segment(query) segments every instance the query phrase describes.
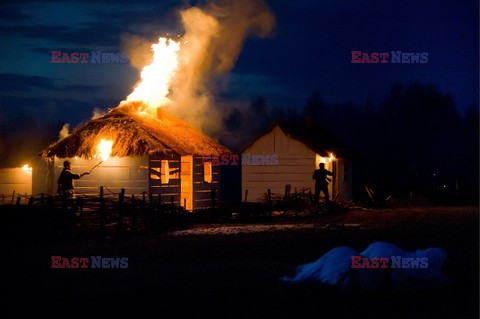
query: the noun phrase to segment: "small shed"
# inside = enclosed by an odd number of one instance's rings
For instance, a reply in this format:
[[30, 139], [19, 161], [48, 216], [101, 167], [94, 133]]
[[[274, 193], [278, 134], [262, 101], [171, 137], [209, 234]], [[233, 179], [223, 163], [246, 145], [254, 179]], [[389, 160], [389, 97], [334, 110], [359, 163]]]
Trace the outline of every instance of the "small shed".
[[325, 168], [334, 174], [332, 181], [329, 185], [330, 199], [334, 198], [338, 201], [352, 201], [352, 169], [351, 156], [345, 146], [333, 135], [321, 129], [298, 124], [286, 123], [277, 123], [267, 131], [257, 137], [243, 149], [243, 153], [249, 155], [278, 156], [278, 161], [270, 162], [264, 162], [259, 165], [242, 165], [242, 195], [248, 190], [247, 201], [257, 201], [264, 197], [268, 189], [273, 193], [283, 194], [286, 185], [290, 185], [291, 192], [295, 190], [314, 193], [314, 181], [312, 177], [314, 170], [318, 168], [321, 162], [325, 163]]
[[126, 104], [111, 110], [103, 116], [89, 121], [78, 126], [71, 135], [47, 147], [42, 154], [49, 164], [44, 176], [47, 193], [54, 193], [56, 181], [63, 167], [63, 161], [67, 159], [72, 162], [74, 171], [79, 173], [89, 170], [100, 161], [97, 154], [97, 147], [102, 139], [112, 141], [111, 156], [90, 174], [77, 181], [75, 187], [77, 193], [90, 194], [97, 194], [99, 186], [104, 186], [109, 191], [116, 193], [125, 188], [127, 193], [138, 194], [145, 192], [155, 195], [160, 195], [162, 202], [173, 203], [189, 210], [209, 207], [211, 202], [211, 190], [215, 189], [215, 198], [220, 199], [220, 168], [209, 163], [202, 163], [202, 156], [229, 154], [229, 150], [184, 121], [159, 108], [156, 117], [140, 111], [138, 105]]

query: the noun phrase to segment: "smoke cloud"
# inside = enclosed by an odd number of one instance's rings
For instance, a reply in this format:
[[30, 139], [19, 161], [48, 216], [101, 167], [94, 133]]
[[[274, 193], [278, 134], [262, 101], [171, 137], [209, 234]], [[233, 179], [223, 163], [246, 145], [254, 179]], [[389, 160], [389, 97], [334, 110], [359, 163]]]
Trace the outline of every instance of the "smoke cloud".
[[136, 35], [131, 35], [127, 34], [122, 37], [122, 42], [121, 46], [123, 51], [128, 53], [129, 64], [138, 70], [142, 70], [144, 66], [145, 66], [151, 62], [153, 55], [151, 48], [152, 42], [144, 38], [140, 37]]
[[216, 105], [215, 100], [217, 90], [214, 80], [231, 71], [239, 56], [246, 39], [250, 36], [264, 37], [270, 34], [275, 26], [275, 19], [273, 14], [263, 1], [255, 0], [238, 1], [232, 0], [209, 2], [202, 8], [196, 7], [186, 8], [179, 13], [185, 32], [181, 49], [179, 53], [179, 68], [171, 86], [171, 93], [169, 97], [173, 103], [168, 107], [173, 113], [185, 119], [205, 132], [212, 134], [223, 129], [223, 117], [230, 111]]
[[93, 112], [92, 110], [92, 115], [91, 119], [96, 119], [101, 117], [106, 114], [106, 111], [99, 108], [94, 108]]
[[[263, 0], [223, 0], [219, 1], [207, 1], [203, 6], [187, 7], [179, 10], [179, 17], [185, 33], [180, 40], [181, 49], [178, 53], [178, 67], [174, 78], [171, 83], [168, 97], [172, 103], [164, 107], [174, 114], [186, 120], [206, 133], [214, 135], [224, 129], [224, 119], [233, 111], [215, 100], [218, 90], [216, 83], [224, 78], [234, 66], [239, 56], [246, 39], [250, 36], [265, 37], [271, 34], [275, 27], [275, 17]], [[151, 42], [136, 36], [126, 36], [123, 40], [123, 48], [128, 54], [131, 65], [140, 70], [152, 61]]]
[[70, 127], [69, 123], [65, 123], [59, 133], [59, 140], [63, 140], [65, 138], [69, 136]]

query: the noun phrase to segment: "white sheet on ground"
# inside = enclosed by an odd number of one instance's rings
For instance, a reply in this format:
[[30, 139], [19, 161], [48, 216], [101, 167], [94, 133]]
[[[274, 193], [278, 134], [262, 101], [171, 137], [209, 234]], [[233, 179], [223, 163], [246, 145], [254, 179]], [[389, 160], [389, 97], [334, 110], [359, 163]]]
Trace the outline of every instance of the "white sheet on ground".
[[[298, 268], [297, 273], [292, 277], [284, 276], [279, 279], [290, 283], [313, 282], [317, 282], [339, 287], [346, 288], [353, 286], [368, 289], [376, 289], [390, 284], [398, 288], [427, 287], [437, 286], [446, 282], [446, 279], [442, 272], [442, 266], [447, 254], [443, 248], [431, 248], [420, 250], [413, 252], [405, 251], [390, 243], [382, 242], [374, 242], [368, 246], [365, 250], [359, 253], [350, 247], [337, 247], [330, 250], [315, 262], [303, 265]], [[428, 268], [351, 268], [352, 262], [351, 256], [359, 256], [366, 257], [370, 260], [375, 257], [380, 258], [388, 258], [390, 261], [392, 256], [400, 256], [403, 258], [428, 258]]]

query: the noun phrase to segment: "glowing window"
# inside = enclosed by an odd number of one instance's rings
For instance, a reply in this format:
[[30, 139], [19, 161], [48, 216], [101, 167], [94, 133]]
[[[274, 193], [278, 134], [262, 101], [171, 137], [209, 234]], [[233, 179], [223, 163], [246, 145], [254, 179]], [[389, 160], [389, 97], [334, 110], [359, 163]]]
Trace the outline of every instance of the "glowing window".
[[211, 183], [212, 181], [212, 163], [210, 162], [205, 162], [204, 165], [204, 182]]
[[163, 184], [167, 184], [169, 183], [170, 173], [168, 160], [161, 160], [161, 183]]

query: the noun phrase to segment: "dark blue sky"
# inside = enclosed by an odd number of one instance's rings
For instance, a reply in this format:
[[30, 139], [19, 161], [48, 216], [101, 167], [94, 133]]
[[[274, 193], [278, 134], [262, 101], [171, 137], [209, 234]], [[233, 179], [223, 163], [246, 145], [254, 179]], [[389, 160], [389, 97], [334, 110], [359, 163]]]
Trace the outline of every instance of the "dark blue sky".
[[[238, 61], [221, 93], [224, 98], [233, 101], [248, 101], [261, 95], [275, 106], [303, 106], [307, 97], [317, 91], [330, 103], [351, 101], [362, 105], [369, 99], [377, 103], [386, 95], [394, 82], [408, 84], [415, 81], [434, 85], [442, 92], [451, 94], [459, 109], [463, 111], [471, 105], [478, 106], [479, 92], [479, 14], [478, 1], [413, 0], [391, 1], [351, 0], [296, 1], [279, 0], [268, 2], [278, 21], [274, 35], [266, 39], [251, 38], [246, 43]], [[185, 1], [122, 1], [104, 1], [78, 2], [56, 1], [3, 1], [0, 8], [0, 120], [12, 119], [23, 114], [29, 114], [45, 121], [60, 121], [75, 124], [90, 117], [95, 107], [104, 109], [115, 106], [128, 95], [139, 76], [137, 71], [127, 64], [52, 64], [50, 50], [86, 52], [93, 50], [120, 52], [121, 37], [128, 33], [153, 39], [166, 33], [182, 34], [176, 11]], [[428, 64], [350, 64], [352, 50], [370, 52], [389, 52], [396, 49], [405, 52], [428, 52]]]

